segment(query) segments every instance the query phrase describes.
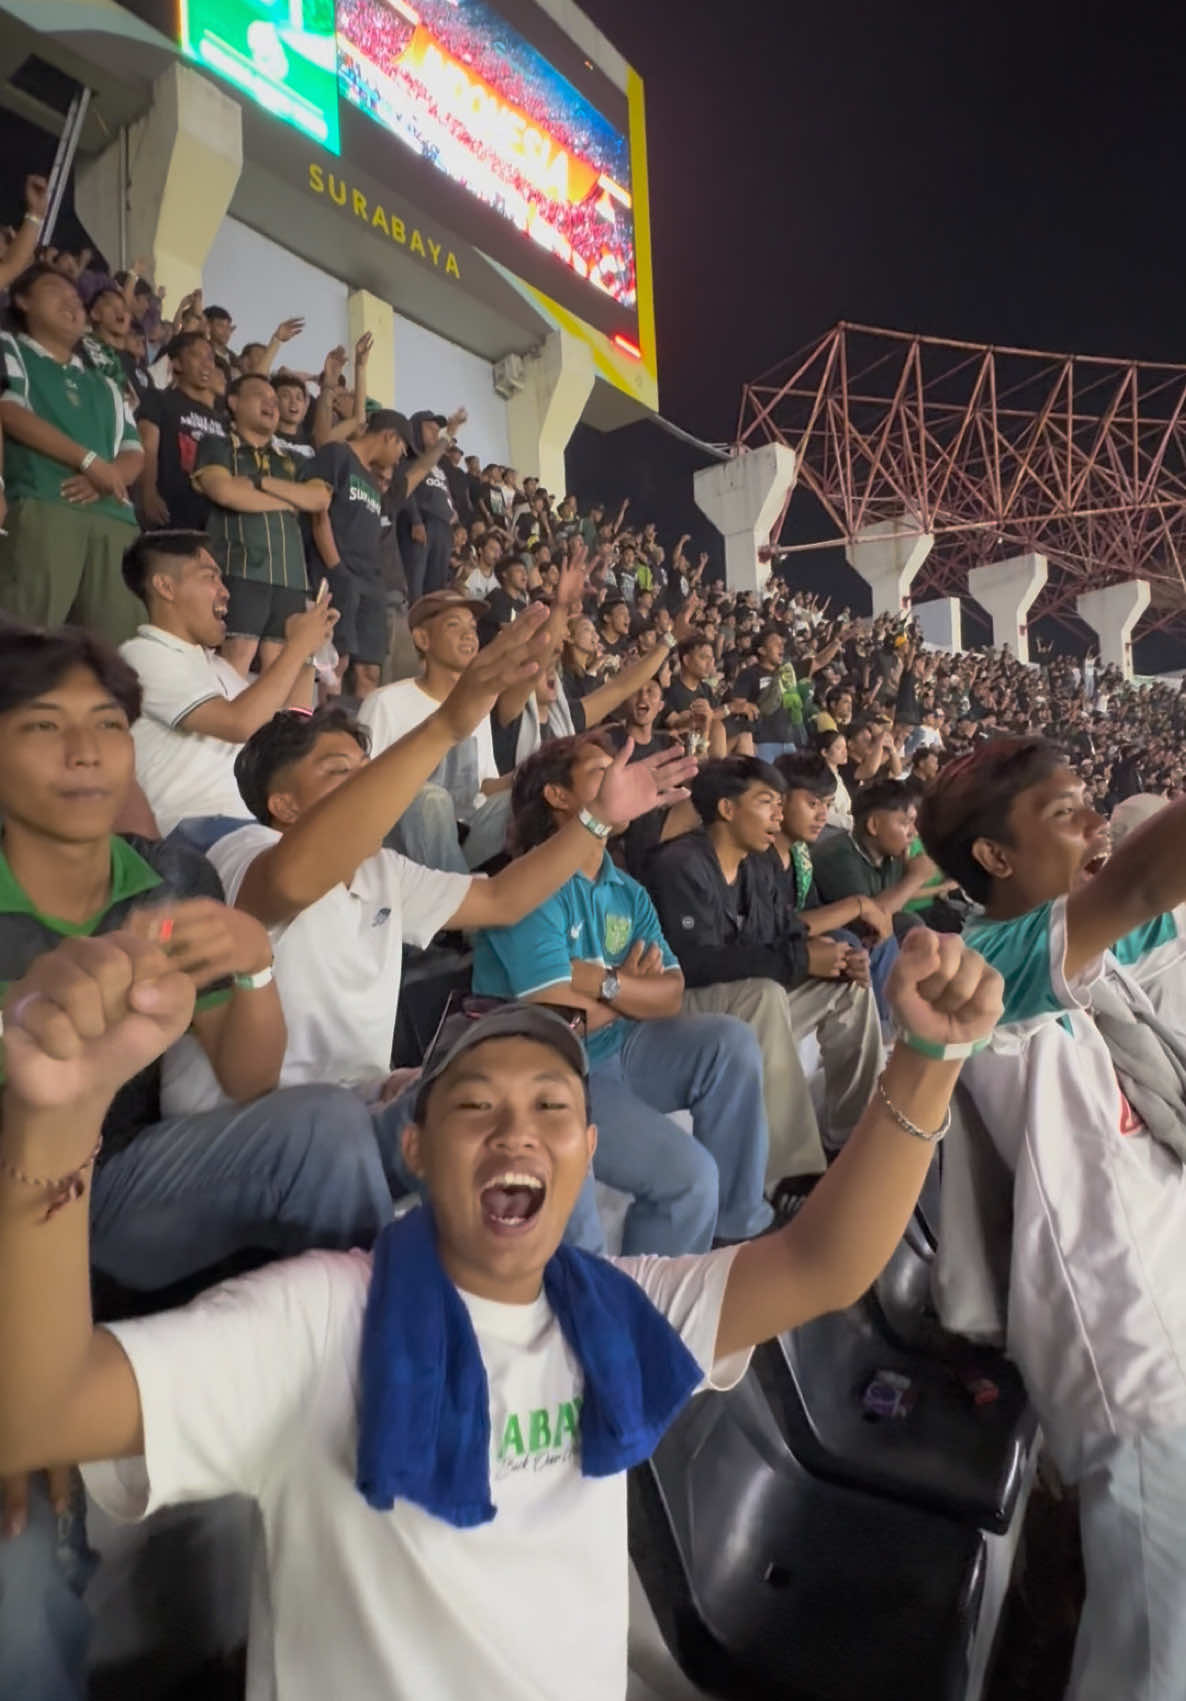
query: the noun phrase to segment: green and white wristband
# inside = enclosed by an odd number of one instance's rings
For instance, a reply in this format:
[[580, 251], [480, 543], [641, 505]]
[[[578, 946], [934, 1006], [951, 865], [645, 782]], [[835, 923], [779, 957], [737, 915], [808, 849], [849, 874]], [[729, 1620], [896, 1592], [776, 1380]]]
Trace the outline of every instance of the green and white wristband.
[[260, 990], [273, 983], [274, 975], [273, 965], [268, 965], [264, 969], [251, 973], [243, 973], [232, 975], [233, 986], [236, 990], [249, 991]]
[[988, 1035], [976, 1040], [945, 1045], [927, 1040], [902, 1028], [897, 1028], [897, 1039], [909, 1048], [934, 1061], [962, 1061], [986, 1049], [990, 1042]]

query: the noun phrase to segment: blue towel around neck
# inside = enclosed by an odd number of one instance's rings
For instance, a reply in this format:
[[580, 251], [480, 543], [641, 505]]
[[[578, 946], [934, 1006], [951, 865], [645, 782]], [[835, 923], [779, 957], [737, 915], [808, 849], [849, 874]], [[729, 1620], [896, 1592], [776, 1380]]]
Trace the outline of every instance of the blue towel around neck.
[[[386, 1228], [376, 1242], [363, 1329], [357, 1487], [371, 1506], [385, 1512], [401, 1497], [458, 1528], [474, 1527], [495, 1518], [490, 1487], [490, 1411], [486, 1371], [467, 1307], [439, 1261], [431, 1209], [425, 1204]], [[580, 1443], [582, 1475], [598, 1478], [624, 1471], [646, 1458], [703, 1377], [700, 1368], [675, 1331], [635, 1281], [604, 1259], [562, 1245], [544, 1268], [544, 1293], [584, 1374]]]

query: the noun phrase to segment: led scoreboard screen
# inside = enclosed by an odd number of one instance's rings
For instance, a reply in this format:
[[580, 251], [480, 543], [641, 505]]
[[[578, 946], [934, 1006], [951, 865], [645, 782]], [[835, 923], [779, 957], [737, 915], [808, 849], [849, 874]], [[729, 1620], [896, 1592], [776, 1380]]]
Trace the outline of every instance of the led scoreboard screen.
[[545, 250], [626, 308], [637, 303], [629, 141], [557, 69], [481, 0], [337, 0], [339, 86], [346, 99]]
[[629, 98], [586, 60], [583, 52], [533, 0], [502, 0], [501, 14], [483, 0], [124, 0], [127, 5], [174, 34], [185, 57], [230, 83], [257, 107], [306, 136], [347, 166], [353, 165], [450, 223], [458, 235], [628, 350], [637, 351], [639, 313]]
[[184, 55], [220, 75], [276, 117], [302, 131], [336, 154], [339, 150], [334, 0], [180, 0], [178, 34]]

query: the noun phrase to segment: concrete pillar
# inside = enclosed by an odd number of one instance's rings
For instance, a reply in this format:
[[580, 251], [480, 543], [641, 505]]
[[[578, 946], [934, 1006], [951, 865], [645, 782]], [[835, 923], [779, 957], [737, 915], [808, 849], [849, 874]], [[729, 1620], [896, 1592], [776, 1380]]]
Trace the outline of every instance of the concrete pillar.
[[389, 408], [396, 406], [396, 359], [395, 316], [393, 307], [368, 291], [356, 288], [349, 293], [347, 302], [349, 347], [352, 352], [359, 338], [366, 332], [371, 332], [373, 343], [367, 369], [367, 394], [382, 407]]
[[991, 614], [994, 647], [1006, 647], [1020, 663], [1029, 663], [1027, 612], [1046, 582], [1048, 567], [1045, 555], [1033, 552], [970, 570], [968, 580], [970, 594]]
[[1085, 593], [1077, 598], [1076, 608], [1079, 615], [1098, 634], [1101, 663], [1105, 666], [1119, 667], [1127, 680], [1133, 676], [1132, 635], [1138, 620], [1149, 605], [1151, 590], [1149, 581], [1132, 579]]
[[912, 604], [912, 616], [918, 622], [925, 643], [933, 647], [959, 653], [963, 649], [962, 628], [962, 611], [960, 599], [956, 597], [947, 597]]
[[758, 561], [758, 551], [768, 545], [772, 528], [795, 481], [796, 465], [793, 451], [783, 444], [770, 443], [695, 473], [693, 482], [695, 503], [720, 532], [725, 540], [726, 581], [731, 591], [763, 591], [770, 575], [770, 563]]
[[527, 379], [524, 389], [510, 399], [507, 406], [508, 434], [512, 466], [522, 476], [536, 476], [549, 492], [564, 494], [566, 487], [565, 450], [593, 388], [595, 377], [592, 349], [564, 330], [550, 332], [539, 354], [527, 359]]
[[910, 607], [910, 589], [916, 575], [933, 547], [933, 535], [922, 531], [917, 517], [905, 512], [902, 516], [866, 527], [854, 541], [844, 547], [847, 562], [871, 587], [873, 618], [886, 614], [895, 615]]
[[[155, 80], [150, 110], [129, 129], [127, 151], [129, 175], [124, 236], [128, 263], [142, 257], [152, 261], [154, 281], [166, 287], [165, 312], [168, 317], [180, 299], [202, 283], [202, 270], [218, 228], [225, 217], [242, 169], [242, 126], [240, 105], [210, 80], [177, 61]], [[120, 208], [125, 189], [122, 178], [119, 138], [95, 159], [78, 163], [75, 176], [75, 205], [79, 218], [98, 247], [117, 266], [120, 244]]]

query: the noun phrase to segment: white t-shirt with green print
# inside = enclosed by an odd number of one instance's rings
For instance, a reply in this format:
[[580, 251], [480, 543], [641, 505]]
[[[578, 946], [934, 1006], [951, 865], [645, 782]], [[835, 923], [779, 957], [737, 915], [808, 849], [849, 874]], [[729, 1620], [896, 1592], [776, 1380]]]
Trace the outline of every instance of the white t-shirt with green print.
[[[310, 1253], [211, 1290], [185, 1309], [112, 1326], [136, 1373], [143, 1415], [145, 1459], [84, 1468], [88, 1489], [113, 1516], [135, 1520], [165, 1505], [243, 1492], [261, 1507], [265, 1552], [255, 1570], [247, 1701], [600, 1701], [623, 1701], [627, 1679], [628, 1566], [625, 1477], [585, 1478], [579, 1468], [582, 1373], [546, 1300], [512, 1307], [465, 1295], [490, 1385], [492, 1522], [461, 1531], [400, 1500], [389, 1514], [372, 1511], [355, 1487], [361, 1335], [371, 1264], [369, 1254]], [[680, 1335], [712, 1387], [730, 1387], [744, 1374], [749, 1354], [714, 1363], [716, 1333], [734, 1247], [701, 1256], [618, 1259]]]
[[1072, 1481], [1090, 1465], [1095, 1442], [1186, 1425], [1186, 1175], [1179, 1160], [1150, 1136], [1122, 1092], [1105, 1042], [1091, 1014], [1092, 989], [1104, 975], [1120, 979], [1130, 1004], [1142, 1006], [1141, 977], [1159, 980], [1163, 998], [1186, 1006], [1186, 945], [1177, 915], [1166, 915], [1125, 937], [1072, 981], [1066, 977], [1066, 898], [1061, 898], [1008, 923], [976, 922], [964, 938], [1005, 976], [1005, 1011], [988, 1049], [966, 1063], [962, 1077], [998, 1149], [1014, 1174], [1014, 1223], [1007, 1347], [1023, 1371], [1060, 1469]]

